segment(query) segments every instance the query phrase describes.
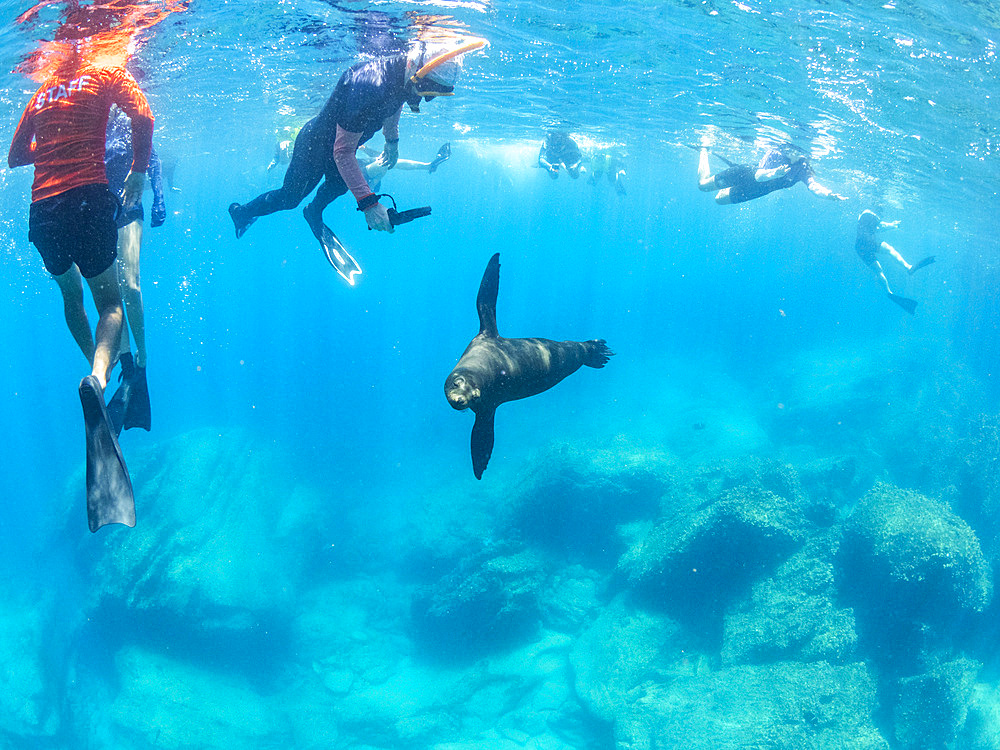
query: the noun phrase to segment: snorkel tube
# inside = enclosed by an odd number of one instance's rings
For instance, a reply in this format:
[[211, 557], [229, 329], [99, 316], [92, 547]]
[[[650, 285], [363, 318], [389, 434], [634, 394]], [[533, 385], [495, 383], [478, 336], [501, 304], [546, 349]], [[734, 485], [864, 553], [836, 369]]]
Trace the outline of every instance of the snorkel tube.
[[427, 80], [427, 76], [436, 69], [448, 62], [469, 52], [484, 48], [488, 45], [488, 41], [484, 39], [475, 39], [475, 40], [464, 43], [453, 49], [436, 56], [422, 66], [410, 79], [414, 86], [418, 96], [427, 98], [437, 96], [454, 96], [453, 85], [449, 86], [432, 80]]

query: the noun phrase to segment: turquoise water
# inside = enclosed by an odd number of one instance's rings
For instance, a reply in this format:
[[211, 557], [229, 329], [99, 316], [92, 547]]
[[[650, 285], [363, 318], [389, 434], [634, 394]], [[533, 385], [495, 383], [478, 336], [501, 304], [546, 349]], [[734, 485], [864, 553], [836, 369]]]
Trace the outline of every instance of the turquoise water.
[[[0, 170], [4, 361], [0, 373], [7, 437], [0, 482], [5, 503], [0, 640], [0, 748], [622, 748], [1000, 748], [1000, 683], [992, 580], [998, 559], [997, 299], [998, 13], [989, 3], [445, 2], [193, 2], [151, 31], [136, 57], [156, 120], [155, 146], [177, 169], [163, 228], [145, 228], [142, 264], [154, 430], [124, 432], [120, 441], [135, 483], [138, 526], [86, 530], [83, 433], [76, 384], [88, 369], [63, 324], [58, 292], [26, 238], [31, 170]], [[492, 46], [467, 58], [457, 95], [401, 117], [401, 157], [428, 161], [445, 141], [454, 155], [434, 173], [391, 172], [382, 184], [402, 208], [431, 204], [434, 213], [389, 235], [369, 233], [349, 198], [331, 204], [324, 216], [365, 270], [351, 289], [327, 265], [298, 210], [263, 217], [237, 242], [225, 207], [279, 185], [283, 168], [266, 172], [279, 129], [300, 125], [320, 108], [358, 51], [357, 30], [374, 9], [404, 38], [415, 14], [439, 14]], [[604, 370], [584, 369], [544, 394], [500, 408], [491, 466], [477, 483], [468, 454], [472, 416], [449, 408], [441, 386], [478, 327], [474, 297], [492, 253], [502, 258], [498, 318], [501, 335], [607, 340], [616, 355]], [[698, 147], [746, 164], [780, 141], [810, 153], [819, 180], [850, 200], [825, 202], [799, 186], [739, 206], [719, 206], [697, 188]], [[611, 147], [627, 153], [628, 195], [533, 168], [548, 129], [570, 131], [584, 148]], [[933, 254], [938, 262], [912, 276], [884, 260], [893, 289], [920, 303], [912, 318], [893, 304], [853, 251], [857, 215], [867, 207], [901, 226], [885, 236], [911, 262]], [[7, 72], [54, 30], [56, 12], [27, 29], [13, 21], [30, 3], [3, 2], [0, 54]], [[0, 87], [9, 136], [35, 84], [10, 72]]]

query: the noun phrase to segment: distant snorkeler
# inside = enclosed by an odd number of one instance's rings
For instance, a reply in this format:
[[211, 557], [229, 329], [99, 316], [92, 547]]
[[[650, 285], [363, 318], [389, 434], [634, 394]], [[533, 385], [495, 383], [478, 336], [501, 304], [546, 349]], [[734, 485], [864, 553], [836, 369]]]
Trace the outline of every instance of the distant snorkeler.
[[875, 213], [867, 209], [859, 215], [855, 248], [858, 255], [872, 271], [880, 277], [891, 300], [911, 314], [915, 314], [916, 301], [893, 293], [883, 269], [876, 257], [877, 253], [888, 253], [907, 269], [908, 274], [912, 275], [916, 271], [935, 262], [935, 256], [928, 256], [914, 265], [909, 264], [896, 249], [884, 241], [880, 242], [876, 233], [881, 230], [897, 228], [900, 221], [885, 222]]
[[357, 149], [381, 130], [385, 138], [385, 146], [379, 158], [387, 170], [393, 168], [398, 161], [399, 121], [403, 104], [408, 104], [413, 112], [418, 112], [421, 99], [428, 102], [439, 96], [451, 96], [460, 73], [463, 54], [486, 47], [486, 40], [477, 39], [463, 43], [415, 42], [403, 53], [379, 57], [352, 65], [341, 77], [333, 93], [320, 113], [304, 125], [295, 139], [290, 162], [282, 188], [262, 194], [247, 204], [232, 203], [228, 208], [238, 239], [258, 217], [294, 208], [320, 184], [314, 199], [303, 210], [304, 216], [327, 258], [341, 276], [352, 285], [361, 269], [322, 219], [323, 210], [332, 201], [350, 190], [370, 229], [392, 233], [394, 229], [389, 213], [370, 186], [357, 157]]
[[699, 179], [699, 189], [704, 192], [718, 191], [714, 200], [719, 204], [736, 204], [759, 198], [774, 191], [791, 187], [801, 181], [814, 195], [832, 200], [848, 200], [845, 196], [835, 193], [818, 182], [808, 160], [804, 154], [791, 155], [787, 147], [769, 149], [756, 166], [735, 164], [723, 159], [729, 167], [718, 174], [711, 174], [708, 149], [701, 148], [698, 171]]
[[[361, 150], [364, 154], [365, 162], [362, 164], [366, 179], [374, 192], [381, 191], [381, 181], [389, 170], [388, 165], [380, 158], [380, 153], [362, 145]], [[432, 175], [442, 163], [450, 158], [451, 154], [450, 142], [445, 142], [439, 149], [435, 157], [429, 162], [423, 162], [399, 158], [393, 168], [405, 171], [425, 171]], [[360, 164], [363, 159], [359, 159]]]
[[578, 178], [582, 169], [583, 155], [576, 141], [568, 134], [556, 131], [550, 131], [545, 137], [540, 148], [536, 165], [547, 170], [552, 179], [558, 179], [560, 168], [565, 168], [568, 174], [574, 179]]
[[600, 149], [591, 154], [588, 181], [591, 185], [596, 185], [602, 176], [605, 176], [617, 194], [623, 196], [627, 194], [626, 185], [626, 172], [623, 156], [612, 149]]

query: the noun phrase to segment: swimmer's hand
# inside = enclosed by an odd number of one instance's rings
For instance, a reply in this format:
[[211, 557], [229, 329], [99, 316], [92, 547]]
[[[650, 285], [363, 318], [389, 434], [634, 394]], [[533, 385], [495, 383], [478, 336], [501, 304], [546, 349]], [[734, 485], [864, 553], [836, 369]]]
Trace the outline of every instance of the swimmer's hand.
[[893, 220], [895, 221], [882, 222], [880, 228], [898, 228], [899, 224], [900, 224], [900, 220]]
[[383, 151], [377, 161], [387, 169], [391, 169], [396, 165], [398, 158], [398, 140], [391, 141], [387, 140]]
[[123, 208], [127, 210], [138, 204], [141, 200], [142, 194], [145, 188], [145, 173], [141, 172], [137, 173], [131, 171], [125, 179], [122, 197]]
[[831, 191], [827, 197], [831, 200], [843, 201], [847, 201], [848, 197], [841, 195]]
[[783, 164], [770, 169], [758, 169], [755, 174], [755, 180], [758, 182], [768, 182], [784, 176], [791, 170], [791, 165], [787, 164]]
[[386, 231], [393, 234], [394, 229], [389, 219], [387, 209], [379, 203], [376, 202], [363, 211], [369, 228], [378, 231]]

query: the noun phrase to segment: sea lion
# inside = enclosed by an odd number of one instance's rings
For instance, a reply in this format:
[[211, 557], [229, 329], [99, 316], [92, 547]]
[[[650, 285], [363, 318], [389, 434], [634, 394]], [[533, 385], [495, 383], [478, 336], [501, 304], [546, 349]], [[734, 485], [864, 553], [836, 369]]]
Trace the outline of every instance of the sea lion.
[[490, 259], [482, 279], [477, 299], [480, 331], [472, 340], [445, 382], [445, 395], [451, 406], [457, 410], [471, 409], [477, 415], [470, 440], [474, 475], [480, 480], [491, 455], [494, 442], [494, 413], [500, 404], [538, 394], [552, 387], [584, 365], [595, 368], [603, 368], [613, 354], [604, 340], [558, 342], [539, 338], [503, 338], [498, 333], [496, 319], [496, 305], [499, 283], [499, 252]]

